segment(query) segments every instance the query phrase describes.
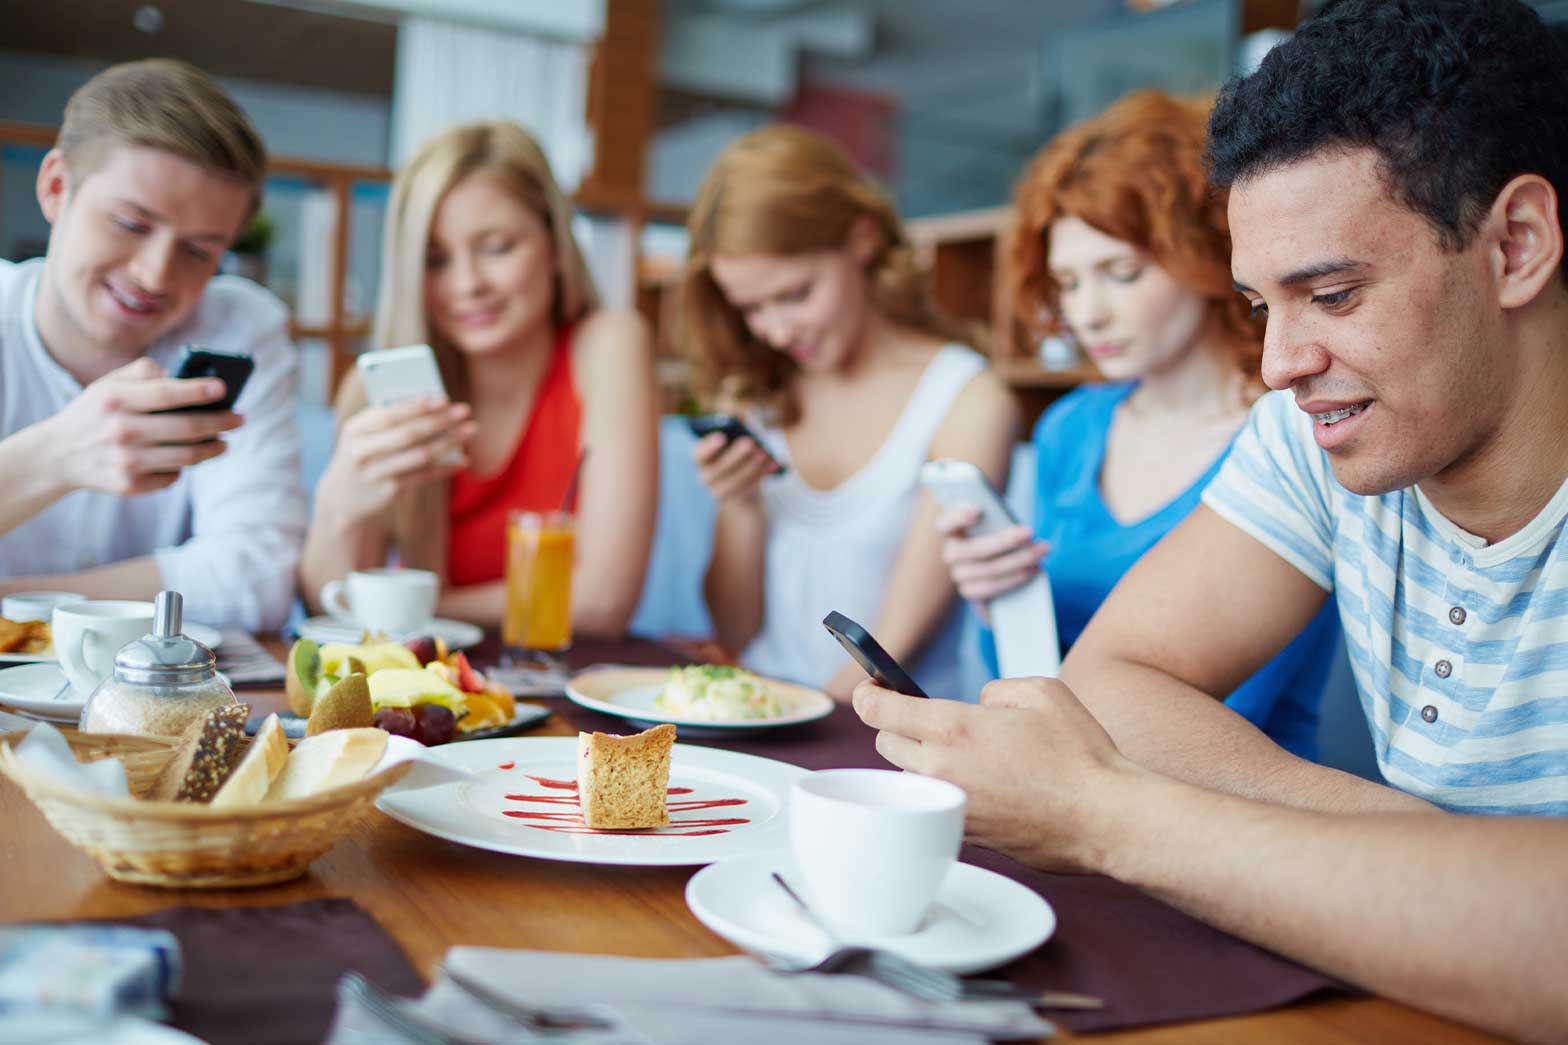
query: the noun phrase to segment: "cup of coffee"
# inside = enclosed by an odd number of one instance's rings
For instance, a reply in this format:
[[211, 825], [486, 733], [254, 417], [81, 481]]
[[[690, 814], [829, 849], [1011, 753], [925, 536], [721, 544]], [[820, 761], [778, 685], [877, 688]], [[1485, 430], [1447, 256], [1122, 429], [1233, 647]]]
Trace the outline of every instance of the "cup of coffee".
[[819, 771], [802, 778], [793, 785], [789, 813], [789, 834], [793, 856], [806, 885], [807, 899], [814, 914], [842, 939], [864, 939], [916, 932], [956, 858], [962, 840], [966, 795], [958, 786], [933, 778], [891, 770], [846, 769]]
[[115, 656], [122, 647], [148, 634], [153, 630], [154, 606], [151, 602], [112, 600], [85, 600], [54, 607], [51, 619], [53, 642], [62, 670], [77, 694], [84, 699], [105, 679], [112, 675]]
[[51, 621], [54, 608], [58, 606], [86, 601], [86, 596], [78, 593], [61, 591], [33, 591], [11, 594], [0, 600], [0, 618], [13, 621]]
[[425, 570], [399, 568], [374, 568], [352, 571], [345, 580], [333, 580], [324, 585], [321, 592], [321, 603], [334, 618], [365, 630], [398, 637], [427, 627], [433, 618], [439, 587], [437, 575]]

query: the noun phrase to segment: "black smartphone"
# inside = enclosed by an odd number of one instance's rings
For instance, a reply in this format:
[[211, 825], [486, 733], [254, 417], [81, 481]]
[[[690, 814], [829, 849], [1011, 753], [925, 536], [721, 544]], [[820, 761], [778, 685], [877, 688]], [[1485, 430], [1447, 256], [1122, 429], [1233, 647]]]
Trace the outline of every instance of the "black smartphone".
[[821, 621], [825, 627], [877, 685], [910, 696], [924, 698], [928, 696], [909, 675], [862, 626], [837, 611], [832, 611]]
[[[688, 427], [699, 440], [714, 432], [723, 432], [726, 437], [726, 446], [740, 438], [749, 438], [767, 453], [767, 445], [740, 419], [729, 413], [716, 412], [687, 416]], [[782, 474], [788, 469], [774, 458], [777, 469], [776, 474]]]
[[223, 397], [215, 402], [191, 405], [159, 412], [231, 411], [254, 368], [253, 358], [247, 354], [219, 351], [188, 344], [174, 376], [179, 379], [218, 378], [224, 382], [226, 391]]

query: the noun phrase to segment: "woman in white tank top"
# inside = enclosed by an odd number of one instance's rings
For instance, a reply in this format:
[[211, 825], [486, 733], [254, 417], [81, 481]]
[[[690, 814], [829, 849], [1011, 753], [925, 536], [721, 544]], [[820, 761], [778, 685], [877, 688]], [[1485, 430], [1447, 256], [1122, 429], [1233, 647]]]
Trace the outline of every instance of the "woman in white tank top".
[[835, 609], [862, 623], [934, 695], [957, 695], [955, 598], [933, 526], [936, 507], [917, 487], [920, 464], [937, 457], [969, 460], [1001, 486], [1020, 417], [1012, 395], [934, 311], [895, 212], [837, 145], [799, 127], [774, 126], [748, 134], [727, 146], [707, 174], [688, 221], [691, 247], [682, 285], [682, 315], [697, 394], [711, 405], [743, 416], [763, 443], [709, 434], [693, 450], [702, 479], [720, 505], [705, 592], [719, 640], [753, 670], [818, 686], [843, 700], [864, 676], [823, 629], [820, 619]]

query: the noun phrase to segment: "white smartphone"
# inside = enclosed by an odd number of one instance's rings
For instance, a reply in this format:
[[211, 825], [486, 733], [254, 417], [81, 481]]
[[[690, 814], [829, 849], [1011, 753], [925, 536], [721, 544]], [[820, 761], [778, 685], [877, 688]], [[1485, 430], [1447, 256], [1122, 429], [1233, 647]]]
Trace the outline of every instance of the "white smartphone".
[[356, 361], [370, 404], [376, 406], [387, 406], [423, 397], [448, 398], [433, 351], [428, 345], [419, 344], [402, 347], [367, 351], [360, 354]]
[[[1001, 677], [1056, 677], [1060, 670], [1060, 644], [1048, 577], [1042, 568], [1030, 581], [985, 603], [995, 637]], [[923, 464], [920, 475], [923, 486], [937, 501], [947, 507], [972, 506], [980, 509], [982, 517], [968, 529], [969, 536], [983, 536], [1018, 525], [1018, 520], [979, 468], [967, 461], [939, 459]]]
[[[356, 361], [369, 403], [373, 406], [387, 406], [425, 397], [444, 400], [448, 398], [433, 351], [428, 344], [419, 344], [401, 347], [366, 351], [359, 354]], [[461, 460], [461, 452], [455, 449], [442, 453], [439, 463], [454, 464]]]

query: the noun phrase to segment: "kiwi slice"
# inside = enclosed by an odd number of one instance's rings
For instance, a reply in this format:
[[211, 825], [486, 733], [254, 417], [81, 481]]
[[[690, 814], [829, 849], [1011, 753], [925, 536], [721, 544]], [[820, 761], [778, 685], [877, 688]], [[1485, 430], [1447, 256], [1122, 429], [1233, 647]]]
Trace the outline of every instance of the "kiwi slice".
[[290, 708], [297, 715], [305, 717], [310, 715], [316, 696], [321, 670], [321, 662], [318, 643], [304, 638], [295, 641], [289, 652], [286, 665], [285, 687]]

